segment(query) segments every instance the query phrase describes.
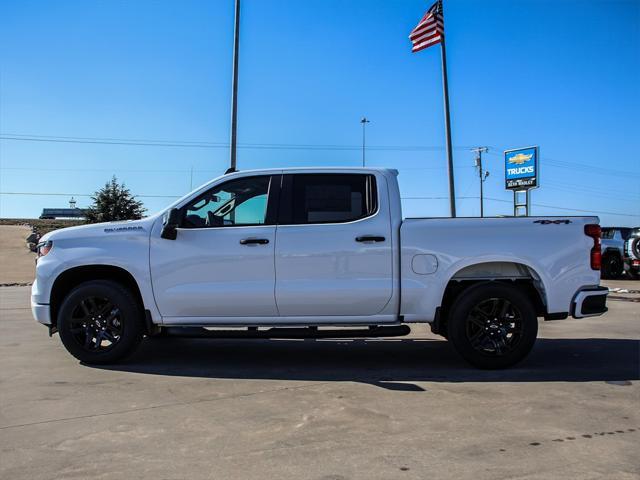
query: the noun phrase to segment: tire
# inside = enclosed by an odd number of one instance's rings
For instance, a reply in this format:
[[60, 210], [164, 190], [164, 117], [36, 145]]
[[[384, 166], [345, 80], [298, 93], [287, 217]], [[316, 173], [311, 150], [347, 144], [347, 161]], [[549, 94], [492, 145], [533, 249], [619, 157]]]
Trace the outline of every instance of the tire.
[[640, 237], [639, 237], [631, 240], [630, 239], [631, 245], [631, 251], [629, 256], [635, 256], [636, 258], [640, 258]]
[[467, 289], [458, 296], [450, 312], [448, 323], [448, 338], [458, 353], [473, 366], [484, 369], [500, 369], [512, 366], [525, 358], [533, 347], [537, 336], [538, 324], [535, 308], [530, 299], [519, 288], [506, 284], [493, 282], [479, 284]]
[[611, 254], [605, 254], [602, 260], [602, 274], [601, 274], [603, 278], [615, 279], [621, 276], [624, 269], [624, 265], [619, 255], [610, 253]]
[[73, 289], [63, 301], [58, 314], [57, 325], [62, 342], [69, 353], [82, 362], [89, 364], [107, 364], [119, 362], [134, 352], [142, 339], [144, 333], [142, 308], [129, 290], [116, 282], [100, 280], [86, 282]]

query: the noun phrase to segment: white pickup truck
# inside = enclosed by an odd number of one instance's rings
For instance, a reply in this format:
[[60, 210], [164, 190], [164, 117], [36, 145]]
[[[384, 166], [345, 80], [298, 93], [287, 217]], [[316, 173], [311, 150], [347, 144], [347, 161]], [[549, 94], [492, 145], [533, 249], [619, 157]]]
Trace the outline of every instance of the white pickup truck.
[[539, 316], [549, 320], [600, 315], [606, 312], [607, 289], [599, 286], [600, 230], [597, 217], [550, 217], [426, 219], [403, 219], [395, 169], [315, 168], [234, 172], [211, 181], [157, 214], [137, 221], [96, 224], [63, 229], [45, 235], [38, 246], [37, 277], [32, 289], [32, 308], [35, 319], [59, 334], [68, 352], [85, 363], [114, 363], [132, 353], [145, 336], [165, 335], [237, 338], [346, 337], [400, 336], [409, 333], [408, 323], [429, 323], [433, 332], [445, 336], [464, 359], [480, 368], [501, 368], [513, 365], [528, 355], [536, 340]]

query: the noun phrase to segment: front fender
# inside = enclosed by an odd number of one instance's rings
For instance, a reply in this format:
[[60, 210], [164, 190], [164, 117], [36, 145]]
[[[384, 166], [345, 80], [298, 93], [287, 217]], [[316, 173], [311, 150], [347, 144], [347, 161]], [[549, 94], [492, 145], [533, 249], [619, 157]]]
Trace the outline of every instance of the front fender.
[[144, 308], [149, 310], [155, 322], [160, 322], [161, 318], [153, 299], [149, 266], [149, 231], [117, 234], [94, 235], [90, 238], [69, 238], [53, 239], [53, 247], [49, 254], [38, 259], [36, 270], [36, 279], [32, 288], [32, 302], [36, 304], [50, 304], [52, 291], [56, 280], [65, 272], [77, 267], [94, 266], [116, 267], [126, 271], [131, 275], [137, 284], [144, 304]]

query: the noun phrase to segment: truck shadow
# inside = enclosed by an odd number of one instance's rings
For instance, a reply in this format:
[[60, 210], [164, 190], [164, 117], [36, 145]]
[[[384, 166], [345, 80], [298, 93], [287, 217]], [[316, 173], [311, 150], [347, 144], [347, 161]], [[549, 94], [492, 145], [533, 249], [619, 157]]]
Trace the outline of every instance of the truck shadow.
[[421, 387], [411, 382], [570, 382], [609, 381], [622, 383], [640, 379], [640, 341], [629, 339], [539, 339], [527, 360], [510, 369], [489, 371], [474, 369], [460, 359], [446, 341], [433, 339], [283, 340], [227, 340], [160, 338], [145, 340], [134, 356], [126, 363], [97, 368], [144, 374], [226, 379], [261, 379], [311, 381], [349, 381], [367, 383], [394, 390], [423, 391]]

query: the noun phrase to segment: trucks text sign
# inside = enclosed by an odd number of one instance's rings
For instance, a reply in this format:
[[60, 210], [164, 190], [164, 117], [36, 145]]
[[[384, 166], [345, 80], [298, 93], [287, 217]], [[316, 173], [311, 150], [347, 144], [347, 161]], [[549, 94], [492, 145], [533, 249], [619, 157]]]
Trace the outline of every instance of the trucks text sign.
[[538, 187], [538, 147], [529, 147], [505, 151], [505, 183], [506, 189], [519, 190], [524, 190]]

